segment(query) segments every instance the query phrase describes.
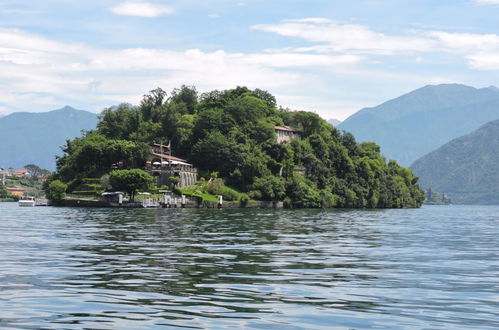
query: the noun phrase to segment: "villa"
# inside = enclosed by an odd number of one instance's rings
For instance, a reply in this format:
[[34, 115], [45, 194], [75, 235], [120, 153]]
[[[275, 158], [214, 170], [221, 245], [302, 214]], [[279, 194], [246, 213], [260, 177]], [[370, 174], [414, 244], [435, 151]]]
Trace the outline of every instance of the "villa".
[[300, 132], [296, 129], [290, 126], [276, 126], [274, 127], [276, 134], [278, 143], [285, 143], [289, 142], [293, 139], [298, 138], [300, 140], [301, 136]]
[[176, 187], [182, 188], [194, 184], [197, 180], [197, 169], [191, 164], [190, 164], [185, 160], [171, 155], [172, 149], [170, 145], [166, 146], [161, 144], [154, 143], [152, 147], [150, 159], [146, 164], [146, 171], [157, 178], [157, 186], [168, 185], [170, 184], [169, 177], [176, 177], [180, 180]]

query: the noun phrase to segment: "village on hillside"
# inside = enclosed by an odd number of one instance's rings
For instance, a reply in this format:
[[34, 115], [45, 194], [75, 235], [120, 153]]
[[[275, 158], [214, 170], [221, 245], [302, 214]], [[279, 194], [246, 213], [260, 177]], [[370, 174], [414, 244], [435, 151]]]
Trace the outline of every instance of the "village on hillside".
[[29, 195], [39, 197], [43, 196], [42, 186], [44, 181], [47, 180], [48, 176], [50, 173], [48, 170], [42, 169], [35, 165], [29, 164], [24, 167], [24, 169], [18, 169], [10, 168], [6, 169], [0, 166], [0, 201], [16, 201], [24, 196]]

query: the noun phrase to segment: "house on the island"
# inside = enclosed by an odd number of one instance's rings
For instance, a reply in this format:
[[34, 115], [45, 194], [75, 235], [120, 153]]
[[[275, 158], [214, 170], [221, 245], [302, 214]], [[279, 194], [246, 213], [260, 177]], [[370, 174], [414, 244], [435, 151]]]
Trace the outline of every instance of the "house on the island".
[[5, 188], [11, 195], [19, 197], [23, 197], [26, 190], [25, 188], [18, 186], [14, 186], [12, 187], [5, 187]]
[[285, 143], [289, 142], [293, 139], [297, 138], [300, 139], [301, 137], [300, 131], [290, 126], [276, 126], [274, 127], [276, 134], [278, 143]]
[[176, 187], [182, 188], [194, 184], [197, 180], [197, 169], [191, 164], [190, 164], [185, 160], [171, 155], [172, 151], [170, 145], [166, 146], [161, 144], [153, 143], [150, 159], [146, 164], [146, 171], [157, 178], [157, 186], [170, 185], [169, 177], [175, 177], [180, 180]]
[[31, 177], [29, 176], [31, 176], [27, 170], [15, 170], [14, 175], [19, 178]]

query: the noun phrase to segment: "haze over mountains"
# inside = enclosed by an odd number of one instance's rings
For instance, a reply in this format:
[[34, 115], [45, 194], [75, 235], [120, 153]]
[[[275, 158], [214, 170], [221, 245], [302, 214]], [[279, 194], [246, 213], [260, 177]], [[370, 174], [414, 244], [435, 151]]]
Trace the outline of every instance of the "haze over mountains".
[[341, 123], [341, 121], [336, 119], [330, 119], [326, 121], [336, 127], [337, 126]]
[[448, 194], [454, 203], [463, 204], [499, 204], [499, 120], [495, 120], [484, 125], [472, 133], [453, 140], [416, 161], [411, 167], [420, 178], [420, 186]]
[[97, 121], [97, 114], [75, 109], [67, 106], [61, 109], [43, 113], [39, 113], [17, 112], [0, 118], [0, 166], [6, 168], [11, 167], [17, 169], [21, 169], [26, 165], [32, 163], [49, 170], [55, 170], [55, 155], [62, 155], [60, 147], [65, 144], [66, 139], [70, 139], [81, 135], [81, 130], [89, 130], [95, 128]]
[[495, 87], [477, 89], [472, 87], [456, 84], [427, 85], [426, 86], [372, 108], [365, 108], [354, 114], [338, 125], [339, 129], [351, 132], [358, 141], [373, 141], [379, 144], [383, 155], [389, 159], [394, 159], [404, 166], [409, 166], [420, 157], [432, 151], [453, 139], [469, 133], [478, 128], [485, 123], [499, 118], [499, 90]]

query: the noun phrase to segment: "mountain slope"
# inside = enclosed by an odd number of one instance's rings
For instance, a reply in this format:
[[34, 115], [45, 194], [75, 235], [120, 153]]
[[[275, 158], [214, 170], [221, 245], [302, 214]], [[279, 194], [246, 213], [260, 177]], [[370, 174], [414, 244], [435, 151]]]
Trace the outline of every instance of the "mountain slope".
[[70, 139], [81, 135], [81, 130], [87, 130], [95, 128], [97, 121], [97, 114], [75, 109], [70, 107], [65, 107], [61, 109], [43, 113], [37, 113], [19, 112], [0, 118], [0, 166], [5, 168], [12, 167], [20, 170], [24, 165], [32, 163], [44, 168], [51, 170], [55, 170], [55, 155], [61, 154], [60, 146], [65, 144], [66, 139]]
[[419, 182], [422, 187], [427, 188], [448, 194], [454, 203], [463, 204], [499, 204], [499, 120], [495, 120], [484, 125], [472, 133], [453, 140], [416, 161], [411, 167], [420, 178]]
[[442, 85], [429, 85], [372, 108], [364, 108], [350, 117], [338, 126], [339, 129], [349, 131], [360, 141], [373, 141], [379, 144], [382, 152], [387, 158], [397, 160], [402, 166], [408, 166], [422, 156], [455, 138], [471, 132], [485, 123], [499, 118], [499, 91], [494, 87], [478, 89], [467, 86], [455, 84], [446, 84]]
[[342, 123], [340, 122], [342, 121], [335, 119], [330, 119], [326, 121], [336, 127], [337, 126]]

